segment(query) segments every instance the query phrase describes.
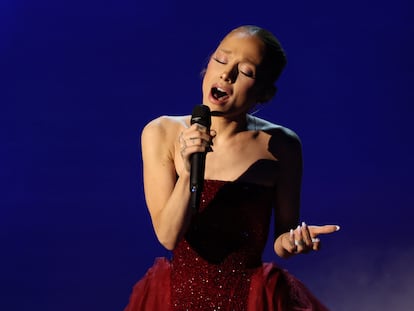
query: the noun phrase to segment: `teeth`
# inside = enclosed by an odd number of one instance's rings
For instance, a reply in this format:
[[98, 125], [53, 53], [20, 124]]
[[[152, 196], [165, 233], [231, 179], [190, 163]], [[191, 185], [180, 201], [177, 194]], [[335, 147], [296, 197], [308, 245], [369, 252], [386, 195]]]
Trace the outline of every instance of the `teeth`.
[[227, 95], [227, 92], [225, 90], [218, 87], [214, 87], [212, 91], [215, 98], [217, 98], [217, 99]]

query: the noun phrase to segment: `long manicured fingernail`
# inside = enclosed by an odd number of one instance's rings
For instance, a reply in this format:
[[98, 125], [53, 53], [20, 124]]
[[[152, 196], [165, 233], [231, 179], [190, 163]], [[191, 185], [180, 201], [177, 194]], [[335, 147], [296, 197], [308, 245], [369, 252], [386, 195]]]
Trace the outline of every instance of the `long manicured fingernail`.
[[340, 230], [340, 226], [336, 225], [336, 231], [339, 231]]
[[312, 238], [312, 243], [320, 242], [320, 239], [318, 238]]
[[304, 222], [302, 222], [302, 227], [305, 227], [306, 225], [306, 223]]

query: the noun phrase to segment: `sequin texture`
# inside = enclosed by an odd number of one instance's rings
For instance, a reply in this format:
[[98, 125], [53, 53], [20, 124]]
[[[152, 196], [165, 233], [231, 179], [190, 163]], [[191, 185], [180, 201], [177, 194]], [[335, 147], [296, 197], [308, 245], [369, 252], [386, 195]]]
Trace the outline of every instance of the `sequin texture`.
[[262, 264], [261, 256], [267, 239], [271, 213], [271, 188], [253, 184], [206, 180], [201, 201], [200, 212], [195, 216], [185, 238], [174, 251], [171, 263], [171, 300], [173, 310], [180, 311], [212, 310], [241, 311], [247, 310], [247, 302], [249, 294], [251, 278], [254, 273]]
[[193, 219], [185, 237], [173, 252], [173, 259], [157, 258], [152, 266], [141, 280], [135, 284], [130, 300], [124, 311], [276, 311], [302, 311], [306, 310], [321, 311], [328, 311], [298, 279], [273, 263], [262, 263], [261, 257], [267, 238], [271, 214], [271, 203], [274, 189], [249, 183], [216, 181], [206, 180], [199, 213]]

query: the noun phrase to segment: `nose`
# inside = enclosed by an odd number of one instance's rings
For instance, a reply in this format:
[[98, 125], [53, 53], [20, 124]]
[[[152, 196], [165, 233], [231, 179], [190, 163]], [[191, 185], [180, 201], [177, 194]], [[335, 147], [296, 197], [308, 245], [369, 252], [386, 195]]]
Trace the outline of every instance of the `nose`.
[[233, 66], [225, 69], [220, 76], [220, 78], [227, 82], [232, 83], [233, 83], [236, 81], [238, 73], [238, 69], [237, 66]]

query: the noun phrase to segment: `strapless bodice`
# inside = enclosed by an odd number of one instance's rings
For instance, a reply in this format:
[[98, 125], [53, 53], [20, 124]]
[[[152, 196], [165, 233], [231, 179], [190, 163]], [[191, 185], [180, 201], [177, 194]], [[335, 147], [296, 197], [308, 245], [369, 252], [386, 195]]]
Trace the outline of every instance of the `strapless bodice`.
[[[261, 256], [267, 240], [271, 215], [272, 188], [256, 184], [241, 182], [232, 182], [213, 180], [205, 180], [199, 211], [194, 217], [185, 238], [173, 252], [172, 266], [173, 292], [173, 302], [177, 304], [183, 303], [187, 304], [196, 302], [198, 297], [204, 304], [207, 299], [211, 299], [213, 306], [219, 306], [228, 303], [227, 297], [232, 297], [234, 306], [245, 305], [251, 272], [262, 264]], [[235, 301], [240, 296], [240, 305]], [[193, 310], [200, 310], [193, 304]]]

